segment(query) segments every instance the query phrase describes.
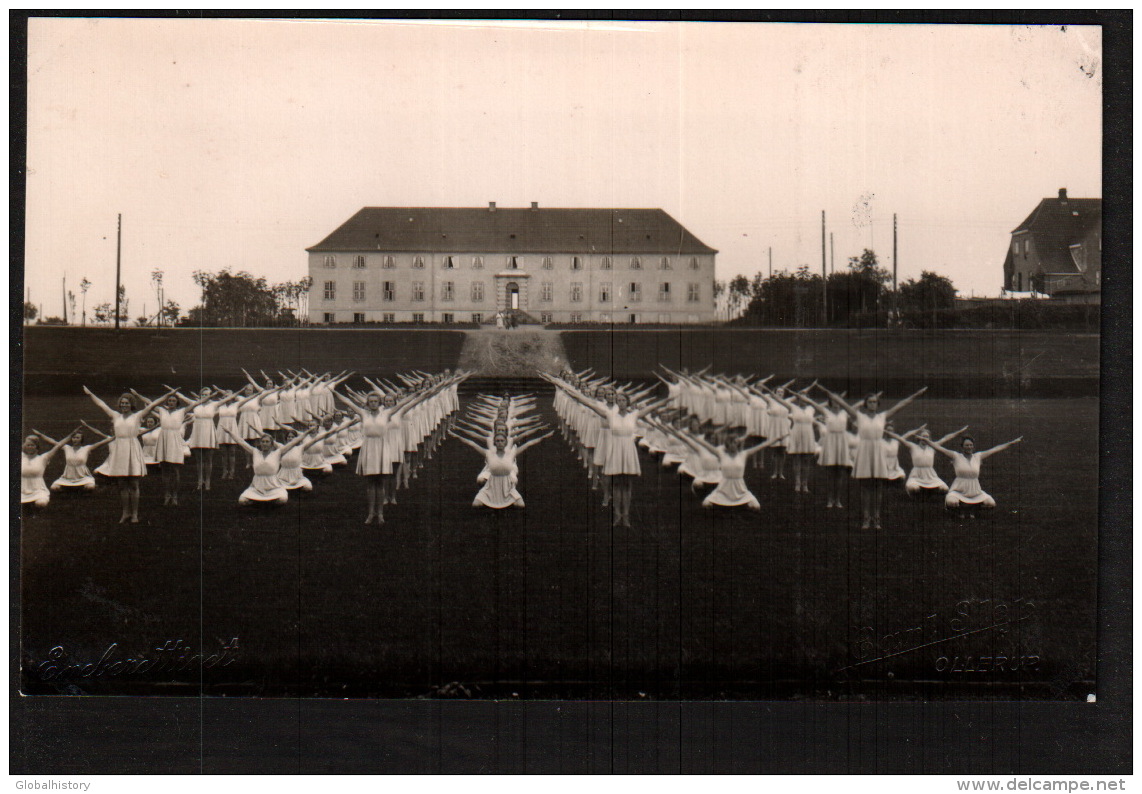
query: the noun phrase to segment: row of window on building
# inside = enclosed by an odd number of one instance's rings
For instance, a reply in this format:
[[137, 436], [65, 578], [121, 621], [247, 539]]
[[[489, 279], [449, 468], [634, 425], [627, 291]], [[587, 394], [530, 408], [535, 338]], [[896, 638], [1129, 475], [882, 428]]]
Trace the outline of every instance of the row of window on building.
[[[520, 269], [525, 265], [524, 256], [510, 255], [505, 258], [505, 268], [510, 269]], [[449, 255], [441, 258], [442, 269], [456, 269], [460, 267], [461, 256]], [[367, 269], [367, 260], [365, 255], [352, 255], [351, 265], [352, 269]], [[385, 255], [381, 261], [381, 269], [395, 269], [398, 265], [396, 255]], [[672, 257], [662, 256], [657, 259], [657, 268], [661, 270], [673, 270]], [[541, 269], [553, 270], [555, 266], [553, 256], [542, 256], [538, 262]], [[584, 260], [582, 256], [571, 256], [569, 262], [570, 270], [583, 270]], [[471, 256], [469, 265], [474, 269], [483, 269], [485, 262], [485, 256]], [[628, 261], [628, 267], [633, 270], [643, 269], [643, 257], [633, 256]], [[419, 255], [411, 257], [411, 268], [422, 270], [425, 266], [425, 258]], [[328, 255], [323, 256], [323, 265], [327, 268], [336, 268], [338, 264], [336, 255]], [[613, 269], [613, 258], [605, 255], [600, 261], [600, 269], [606, 270]], [[693, 270], [701, 269], [698, 257], [689, 257], [688, 267]]]
[[[641, 282], [630, 282], [627, 286], [626, 297], [629, 302], [641, 302], [643, 293]], [[397, 284], [393, 281], [384, 281], [382, 285], [382, 300], [388, 302], [397, 301]], [[598, 303], [610, 303], [613, 299], [612, 282], [598, 283]], [[554, 302], [554, 282], [540, 282], [539, 298], [540, 302]], [[455, 282], [445, 280], [441, 284], [440, 300], [451, 301], [456, 299]], [[470, 302], [483, 302], [485, 298], [485, 283], [475, 282], [470, 285]], [[411, 283], [411, 301], [422, 301], [426, 299], [425, 282], [415, 281]], [[663, 282], [658, 285], [657, 298], [660, 302], [671, 302], [673, 298], [671, 282]], [[571, 282], [569, 296], [571, 303], [584, 301], [584, 285], [580, 282]], [[352, 301], [366, 301], [366, 281], [355, 281], [352, 285]], [[687, 286], [687, 303], [697, 303], [701, 301], [701, 284], [690, 282]], [[336, 281], [325, 281], [323, 285], [323, 300], [336, 301], [337, 285]]]
[[[643, 323], [649, 320], [643, 314], [635, 313], [613, 317], [611, 313], [604, 312], [599, 315], [597, 322], [607, 323], [616, 322]], [[664, 324], [677, 322], [678, 318], [666, 313], [658, 313], [653, 321]], [[339, 320], [336, 312], [324, 312], [323, 317], [324, 324], [334, 324], [345, 320]], [[457, 322], [457, 313], [443, 312], [440, 316], [440, 322], [447, 324]], [[362, 324], [368, 322], [366, 312], [354, 312], [351, 323]], [[486, 314], [474, 311], [469, 315], [471, 323], [482, 324], [485, 320]], [[585, 323], [584, 314], [572, 312], [568, 316], [568, 323]], [[380, 323], [397, 323], [397, 313], [382, 313]], [[546, 324], [554, 323], [554, 314], [550, 312], [541, 312], [539, 316], [540, 322]], [[410, 315], [410, 322], [424, 324], [426, 315], [422, 312], [415, 312]], [[687, 315], [687, 323], [695, 323], [699, 321], [698, 315]]]

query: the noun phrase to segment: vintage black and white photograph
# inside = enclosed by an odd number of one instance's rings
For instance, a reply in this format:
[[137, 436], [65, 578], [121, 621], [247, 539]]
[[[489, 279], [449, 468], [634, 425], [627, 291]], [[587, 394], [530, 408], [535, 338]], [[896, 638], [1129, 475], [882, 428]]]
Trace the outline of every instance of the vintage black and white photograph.
[[26, 202], [24, 229], [19, 558], [19, 691], [27, 698], [149, 697], [524, 701], [1097, 702], [1103, 53], [1100, 27], [1078, 25], [766, 24], [632, 21], [368, 20], [53, 17], [28, 20]]

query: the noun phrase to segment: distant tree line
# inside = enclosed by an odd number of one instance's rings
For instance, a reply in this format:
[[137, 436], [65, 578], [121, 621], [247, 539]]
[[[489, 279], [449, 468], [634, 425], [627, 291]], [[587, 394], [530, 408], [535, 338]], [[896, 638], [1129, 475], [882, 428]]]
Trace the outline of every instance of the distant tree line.
[[200, 270], [192, 275], [201, 292], [202, 299], [200, 304], [190, 309], [180, 324], [199, 327], [267, 327], [296, 326], [307, 322], [309, 289], [312, 285], [312, 278], [307, 276], [296, 282], [271, 284], [263, 277], [255, 277], [244, 271], [234, 273], [226, 268], [216, 273]]
[[745, 306], [734, 324], [779, 327], [882, 327], [895, 324], [918, 325], [920, 316], [954, 308], [956, 291], [950, 279], [925, 270], [918, 279], [910, 279], [901, 283], [895, 294], [891, 289], [892, 274], [879, 266], [875, 251], [866, 248], [859, 257], [850, 257], [846, 270], [829, 274], [826, 278], [811, 272], [808, 265], [803, 265], [793, 273], [779, 272], [768, 278], [759, 273], [750, 280], [742, 274], [715, 286], [716, 294], [726, 294], [725, 303], [735, 312]]

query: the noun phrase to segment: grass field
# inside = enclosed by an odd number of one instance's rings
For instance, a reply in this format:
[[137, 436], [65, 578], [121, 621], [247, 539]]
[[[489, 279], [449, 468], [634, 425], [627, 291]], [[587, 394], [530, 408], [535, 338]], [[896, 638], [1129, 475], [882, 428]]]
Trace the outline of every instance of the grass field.
[[[812, 496], [794, 497], [789, 484], [751, 473], [746, 480], [763, 503], [764, 512], [705, 511], [676, 476], [645, 455], [634, 498], [633, 529], [614, 528], [568, 445], [556, 436], [526, 454], [520, 472], [526, 510], [491, 513], [470, 508], [480, 459], [454, 440], [443, 446], [379, 528], [364, 525], [364, 493], [352, 471], [338, 471], [280, 509], [243, 509], [235, 501], [246, 482], [221, 483], [203, 495], [184, 487], [184, 508], [162, 507], [157, 474], [143, 482], [142, 524], [119, 526], [117, 496], [105, 486], [93, 495], [56, 495], [47, 509], [25, 513], [22, 538], [23, 657], [26, 691], [253, 695], [696, 698], [946, 697], [1083, 698], [1094, 675], [1098, 482], [1097, 451], [1098, 402], [1094, 396], [1068, 399], [922, 399], [898, 418], [900, 426], [927, 421], [938, 430], [969, 424], [983, 446], [1023, 434], [1027, 442], [985, 463], [982, 480], [1000, 508], [975, 522], [951, 520], [938, 503], [888, 494], [884, 531], [861, 531], [855, 512], [825, 510], [819, 481]], [[23, 425], [62, 434], [80, 418], [98, 422], [102, 415], [78, 394], [78, 372], [102, 362], [108, 381], [143, 383], [130, 368], [162, 352], [162, 339], [125, 354], [105, 338], [91, 344], [79, 336], [59, 351], [54, 340], [29, 339], [28, 372], [73, 372], [73, 391], [28, 391]], [[319, 332], [298, 342], [301, 366], [386, 373], [397, 367], [453, 367], [460, 348], [446, 333], [388, 338], [389, 333]], [[36, 670], [58, 645], [72, 661], [95, 662], [116, 642], [111, 659], [145, 655], [174, 640], [210, 655], [237, 636], [233, 664], [210, 668], [40, 682]], [[293, 356], [255, 334], [223, 334], [210, 341], [208, 379], [228, 384], [239, 361], [261, 368]], [[613, 360], [621, 375], [636, 376], [657, 359], [631, 333]], [[709, 348], [723, 351], [761, 344], [735, 331]], [[845, 366], [847, 354], [817, 361], [829, 373]], [[564, 334], [572, 360], [582, 353], [574, 334]], [[183, 474], [193, 487], [193, 462]]]
[[1078, 334], [1004, 331], [912, 331], [899, 334], [882, 331], [709, 329], [643, 332], [623, 329], [612, 333], [604, 331], [574, 331], [562, 333], [570, 363], [577, 369], [592, 367], [599, 372], [612, 372], [616, 378], [651, 378], [656, 364], [699, 370], [711, 363], [714, 372], [775, 373], [781, 378], [820, 378], [838, 388], [850, 388], [852, 394], [867, 389], [914, 388], [913, 384], [926, 384], [943, 395], [960, 397], [1023, 396], [1096, 396], [1099, 373], [1099, 336]]

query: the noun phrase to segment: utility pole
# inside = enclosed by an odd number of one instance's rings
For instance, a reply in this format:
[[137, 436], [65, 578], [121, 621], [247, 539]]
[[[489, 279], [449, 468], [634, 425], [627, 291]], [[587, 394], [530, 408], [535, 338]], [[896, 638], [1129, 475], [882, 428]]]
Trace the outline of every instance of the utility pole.
[[828, 321], [827, 282], [827, 274], [826, 269], [827, 265], [826, 254], [826, 220], [825, 211], [822, 210], [822, 288], [823, 305], [822, 325], [827, 327]]
[[772, 245], [768, 249], [768, 278], [771, 279], [772, 277]]
[[117, 233], [117, 248], [116, 271], [115, 298], [115, 329], [119, 331], [120, 325], [120, 295], [121, 291], [120, 287], [121, 275], [121, 212], [118, 216]]
[[66, 282], [66, 273], [62, 279], [62, 291], [63, 313], [64, 324], [66, 325], [68, 321], [68, 314]]
[[897, 216], [894, 212], [893, 221], [893, 307], [894, 313], [898, 312], [899, 306], [897, 276]]

